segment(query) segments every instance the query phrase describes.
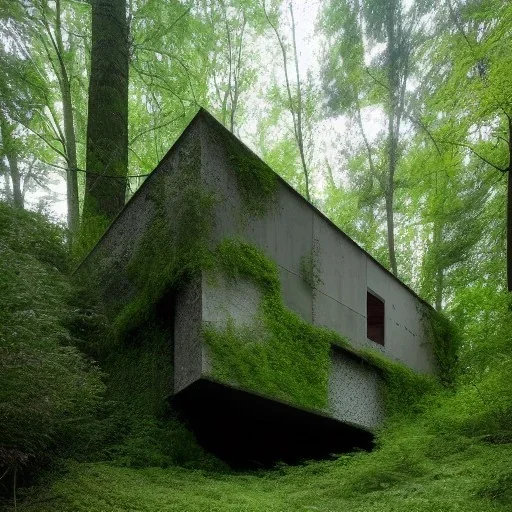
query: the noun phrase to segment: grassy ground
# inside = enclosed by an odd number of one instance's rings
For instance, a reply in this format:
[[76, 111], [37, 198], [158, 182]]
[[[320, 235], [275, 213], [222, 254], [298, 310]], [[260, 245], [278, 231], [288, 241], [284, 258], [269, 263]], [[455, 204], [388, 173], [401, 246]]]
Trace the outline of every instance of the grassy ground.
[[33, 490], [18, 503], [18, 510], [29, 512], [129, 512], [169, 511], [190, 512], [203, 511], [242, 512], [318, 511], [387, 512], [465, 512], [512, 511], [512, 444], [490, 445], [469, 443], [456, 449], [450, 455], [411, 458], [409, 453], [393, 458], [388, 449], [369, 454], [342, 457], [336, 461], [311, 463], [298, 467], [281, 467], [274, 470], [251, 473], [215, 473], [179, 468], [155, 468], [137, 469], [118, 467], [103, 463], [72, 463], [45, 491], [43, 486]]

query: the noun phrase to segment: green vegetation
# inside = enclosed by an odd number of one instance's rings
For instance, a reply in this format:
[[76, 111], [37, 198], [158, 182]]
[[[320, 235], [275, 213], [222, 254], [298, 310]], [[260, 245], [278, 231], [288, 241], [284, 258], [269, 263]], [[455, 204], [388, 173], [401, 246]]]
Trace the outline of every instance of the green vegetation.
[[227, 382], [233, 382], [245, 388], [265, 394], [311, 409], [325, 409], [327, 405], [327, 389], [331, 344], [347, 345], [346, 341], [335, 332], [313, 326], [285, 307], [283, 303], [277, 266], [256, 248], [240, 240], [225, 240], [217, 246], [216, 254], [219, 267], [230, 279], [245, 278], [255, 284], [261, 292], [262, 298], [260, 308], [263, 330], [259, 327], [254, 329], [235, 326], [231, 321], [222, 331], [207, 325], [204, 330], [205, 341], [211, 349], [214, 376]]
[[258, 249], [241, 240], [229, 239], [220, 243], [216, 250], [216, 268], [232, 279], [245, 278], [257, 286], [262, 296], [259, 313], [261, 321], [253, 327], [238, 326], [229, 321], [223, 330], [207, 324], [204, 329], [205, 340], [211, 350], [214, 377], [224, 381], [310, 409], [326, 410], [327, 404], [331, 345], [345, 347], [382, 371], [386, 382], [386, 401], [388, 413], [392, 414], [413, 407], [423, 395], [436, 387], [436, 380], [430, 377], [419, 375], [398, 362], [393, 362], [371, 349], [355, 350], [344, 337], [334, 331], [312, 325], [284, 306], [277, 266]]
[[83, 451], [90, 438], [96, 414], [102, 400], [104, 389], [99, 368], [80, 353], [74, 346], [68, 325], [76, 313], [68, 304], [70, 286], [65, 274], [69, 265], [64, 243], [64, 230], [48, 222], [43, 216], [11, 207], [0, 201], [0, 449], [0, 475], [4, 475], [6, 483], [18, 471], [34, 468], [48, 462], [56, 453], [67, 454]]
[[303, 280], [313, 289], [322, 283], [321, 274], [321, 268], [319, 268], [319, 253], [320, 249], [318, 240], [314, 239], [311, 250], [309, 254], [302, 256], [300, 264], [300, 274]]
[[166, 323], [153, 317], [146, 324], [144, 330], [132, 332], [130, 340], [119, 346], [102, 361], [102, 367], [106, 372], [108, 410], [103, 422], [103, 437], [98, 447], [98, 457], [101, 461], [106, 459], [117, 465], [136, 468], [156, 466], [161, 467], [178, 466], [201, 468], [223, 468], [222, 464], [203, 450], [169, 406], [167, 399], [172, 390], [174, 373], [173, 367], [170, 323]]
[[81, 227], [79, 234], [76, 238], [72, 245], [73, 260], [78, 263], [82, 261], [83, 259], [94, 247], [108, 228], [111, 222], [106, 217], [98, 216], [93, 216], [91, 215], [88, 220], [87, 224]]
[[[117, 466], [107, 463], [68, 463], [44, 485], [24, 491], [18, 510], [30, 512], [112, 512], [117, 511], [144, 512], [153, 510], [195, 512], [206, 510], [259, 512], [264, 511], [286, 512], [300, 510], [375, 512], [497, 512], [510, 510], [512, 483], [510, 463], [512, 459], [512, 400], [508, 392], [512, 369], [511, 314], [505, 301], [495, 311], [496, 330], [472, 339], [473, 344], [486, 346], [487, 358], [481, 357], [477, 365], [458, 374], [454, 387], [437, 390], [416, 403], [414, 408], [394, 417], [378, 435], [377, 447], [373, 452], [343, 455], [331, 461], [308, 462], [295, 467], [281, 465], [272, 470], [246, 473], [178, 468], [145, 467], [137, 469]], [[488, 366], [495, 359], [502, 360], [502, 365]], [[481, 364], [488, 364], [487, 373], [480, 372]], [[499, 410], [499, 422], [494, 419]]]
[[511, 481], [510, 462], [512, 455], [512, 446], [485, 444], [453, 435], [445, 438], [424, 431], [422, 423], [411, 423], [408, 428], [383, 433], [380, 448], [370, 454], [363, 453], [343, 456], [331, 462], [312, 462], [296, 467], [281, 466], [275, 470], [241, 474], [219, 473], [179, 468], [161, 469], [157, 468], [133, 469], [115, 467], [107, 464], [69, 464], [61, 476], [50, 487], [40, 488], [37, 493], [31, 492], [19, 510], [30, 512], [100, 512], [128, 511], [132, 512], [167, 511], [200, 512], [204, 511], [287, 512], [297, 511], [416, 512], [495, 512], [510, 510]]
[[[211, 223], [211, 210], [215, 199], [199, 185], [199, 162], [196, 155], [182, 157], [182, 169], [169, 180], [167, 176], [160, 175], [153, 178], [159, 180], [149, 201], [154, 211], [149, 226], [128, 263], [127, 269], [134, 291], [131, 300], [120, 309], [114, 304], [107, 307], [102, 316], [98, 312], [105, 309], [104, 304], [91, 282], [83, 283], [83, 272], [77, 274], [77, 306], [88, 308], [87, 322], [74, 326], [90, 334], [81, 347], [100, 361], [103, 369], [106, 373], [107, 403], [97, 444], [97, 458], [106, 459], [117, 465], [136, 467], [178, 465], [200, 467], [224, 467], [221, 463], [201, 449], [193, 437], [169, 406], [167, 399], [173, 388], [172, 318], [158, 313], [163, 307], [169, 314], [173, 309], [172, 296], [184, 282], [196, 276], [199, 271], [212, 265], [212, 256], [208, 246]], [[169, 223], [170, 207], [175, 222]]]
[[[512, 3], [501, 0], [324, 0], [320, 2], [241, 0], [205, 1], [147, 0], [0, 0], [0, 197], [17, 208], [0, 203], [0, 493], [16, 510], [87, 512], [210, 511], [507, 512], [512, 501], [512, 302], [512, 44]], [[332, 333], [312, 329], [283, 306], [273, 264], [248, 245], [226, 239], [217, 250], [207, 244], [212, 199], [196, 182], [175, 184], [186, 197], [176, 210], [176, 226], [166, 225], [163, 202], [154, 197], [155, 222], [130, 262], [133, 300], [120, 311], [110, 302], [105, 309], [88, 283], [70, 290], [68, 245], [76, 258], [94, 244], [108, 223], [103, 216], [87, 223], [91, 194], [101, 201], [101, 210], [111, 219], [154, 168], [197, 111], [204, 104], [234, 134], [239, 134], [281, 174], [364, 248], [450, 319], [425, 311], [442, 384], [418, 376], [370, 351], [356, 355], [380, 368], [386, 382], [388, 421], [378, 433], [376, 450], [296, 466], [236, 475], [203, 451], [166, 403], [172, 373], [169, 326], [155, 314], [172, 300], [168, 293], [203, 269], [254, 282], [262, 297], [259, 321], [266, 331], [265, 340], [229, 322], [224, 330], [207, 330], [217, 376], [315, 409], [325, 404], [325, 360]], [[221, 135], [242, 197], [242, 224], [267, 211], [277, 192], [276, 177], [228, 132]], [[52, 208], [60, 179], [66, 180], [67, 231], [24, 209]], [[117, 6], [104, 20], [123, 30], [107, 44], [113, 30], [92, 31], [92, 12]], [[304, 254], [299, 274], [312, 289], [317, 278], [314, 252]], [[301, 366], [310, 354], [319, 374], [299, 376], [290, 358], [295, 348]], [[91, 71], [123, 63], [99, 88]], [[117, 85], [124, 99], [123, 109], [108, 99]], [[104, 147], [103, 159], [85, 158]], [[104, 135], [92, 136], [86, 125], [97, 127]], [[175, 187], [160, 191], [171, 198]], [[122, 159], [122, 172], [111, 168]]]
[[223, 134], [222, 139], [226, 146], [228, 155], [228, 159], [232, 165], [236, 175], [238, 187], [242, 198], [244, 207], [248, 215], [257, 216], [261, 216], [265, 214], [273, 200], [277, 191], [277, 176], [272, 169], [259, 158], [230, 133], [226, 130]]
[[424, 327], [429, 335], [429, 340], [433, 349], [437, 364], [439, 377], [444, 384], [448, 385], [452, 384], [455, 377], [461, 341], [460, 333], [454, 323], [449, 320], [444, 314], [423, 306], [422, 310]]
[[[115, 338], [119, 340], [151, 318], [153, 310], [159, 299], [171, 290], [176, 291], [185, 280], [189, 279], [200, 271], [212, 267], [215, 263], [209, 244], [209, 238], [212, 222], [212, 207], [220, 200], [202, 186], [199, 173], [200, 161], [195, 154], [185, 163], [181, 162], [180, 176], [175, 176], [169, 184], [163, 176], [159, 176], [160, 182], [154, 189], [156, 194], [151, 198], [154, 208], [154, 214], [151, 222], [128, 265], [128, 271], [136, 290], [133, 298], [120, 312], [116, 312], [114, 323]], [[247, 149], [240, 147], [240, 143], [228, 132], [223, 136], [228, 152], [228, 157], [233, 164], [246, 213], [252, 215], [264, 215], [276, 192], [277, 178], [274, 172]], [[170, 212], [166, 210], [172, 204], [172, 224], [168, 221]]]
[[[47, 435], [34, 420], [33, 402], [23, 400], [37, 392], [51, 393], [64, 405], [76, 402], [81, 415], [77, 426], [68, 421], [75, 408], [51, 408], [43, 411], [51, 426], [51, 442], [43, 447], [68, 458], [43, 476], [39, 486], [18, 490], [18, 510], [76, 512], [173, 510], [194, 511], [207, 510], [286, 511], [290, 510], [423, 511], [507, 511], [512, 490], [511, 472], [512, 408], [509, 386], [512, 375], [512, 347], [511, 316], [508, 297], [494, 298], [492, 314], [481, 324], [465, 325], [465, 343], [458, 345], [459, 363], [452, 372], [452, 385], [444, 389], [373, 352], [362, 351], [360, 355], [381, 368], [387, 383], [387, 403], [391, 418], [379, 433], [374, 452], [344, 455], [330, 461], [304, 463], [296, 467], [279, 466], [269, 472], [233, 473], [203, 451], [164, 401], [172, 378], [169, 327], [153, 314], [161, 302], [147, 313], [147, 330], [132, 329], [129, 337], [101, 362], [109, 386], [104, 400], [99, 374], [74, 348], [66, 347], [65, 354], [76, 354], [64, 361], [46, 340], [43, 354], [52, 360], [51, 372], [46, 372], [44, 358], [34, 368], [27, 382], [27, 366], [2, 374], [2, 382], [18, 408], [10, 432], [21, 452], [35, 439], [46, 441]], [[289, 360], [311, 363], [312, 357], [322, 367], [331, 342], [344, 343], [336, 334], [311, 327], [283, 307], [276, 266], [257, 249], [239, 240], [225, 240], [210, 254], [208, 268], [222, 272], [229, 278], [250, 280], [262, 294], [261, 316], [268, 332], [264, 343], [229, 324], [225, 331], [208, 331], [214, 357], [214, 373], [229, 380], [238, 380], [279, 397], [314, 408], [325, 405], [325, 372], [297, 379]], [[26, 304], [14, 311], [33, 310], [38, 321], [30, 329], [41, 344], [62, 320], [53, 316], [53, 306], [66, 315], [57, 331], [86, 348], [95, 337], [105, 336], [108, 326], [96, 307], [87, 299], [69, 315], [61, 296], [67, 297], [66, 262], [61, 232], [34, 215], [3, 206], [1, 216], [3, 263], [11, 302], [19, 291]], [[42, 292], [31, 296], [16, 276], [16, 269], [28, 275], [29, 268], [37, 269], [37, 280], [27, 282]], [[75, 376], [77, 360], [81, 383], [91, 382], [92, 387], [78, 388], [58, 373], [70, 363]], [[3, 316], [8, 334], [13, 332], [12, 308], [2, 307]], [[275, 359], [263, 347], [278, 342], [280, 346]], [[271, 363], [283, 369], [277, 380], [270, 373]], [[47, 262], [59, 260], [63, 256], [61, 269], [51, 269]], [[86, 441], [89, 461], [85, 462], [80, 440]], [[24, 445], [18, 436], [21, 431], [28, 440]], [[73, 437], [77, 445], [66, 444]]]
[[[204, 190], [199, 181], [199, 161], [194, 158], [181, 169], [181, 175], [169, 184], [163, 176], [159, 176], [160, 182], [154, 189], [156, 195], [151, 198], [154, 208], [154, 214], [149, 227], [145, 233], [128, 265], [128, 271], [136, 290], [133, 299], [115, 316], [114, 329], [118, 340], [124, 337], [151, 318], [155, 306], [162, 297], [172, 289], [177, 290], [182, 282], [211, 265], [211, 254], [208, 247], [208, 240], [212, 221], [211, 210], [215, 200], [212, 194]], [[172, 216], [173, 222], [169, 223], [169, 203], [173, 208]]]
[[367, 348], [356, 351], [362, 358], [381, 370], [385, 383], [385, 397], [386, 413], [389, 418], [402, 414], [406, 411], [412, 414], [420, 404], [425, 395], [434, 392], [440, 388], [438, 380], [434, 377], [429, 375], [419, 374], [402, 364], [389, 359], [376, 350]]

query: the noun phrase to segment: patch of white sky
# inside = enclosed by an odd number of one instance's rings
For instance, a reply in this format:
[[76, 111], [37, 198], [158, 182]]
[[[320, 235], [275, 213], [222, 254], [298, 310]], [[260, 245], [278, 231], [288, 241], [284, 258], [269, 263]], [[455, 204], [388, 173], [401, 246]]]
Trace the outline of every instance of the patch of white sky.
[[[310, 163], [313, 170], [313, 179], [316, 198], [322, 198], [325, 182], [325, 170], [327, 166], [332, 170], [336, 182], [342, 186], [348, 184], [348, 176], [345, 171], [347, 163], [347, 148], [352, 142], [361, 143], [361, 135], [345, 115], [329, 116], [323, 115], [322, 95], [320, 93], [317, 107], [319, 115], [313, 126], [311, 141]], [[259, 53], [261, 60], [258, 66], [261, 70], [255, 88], [260, 93], [246, 95], [245, 100], [249, 118], [240, 131], [241, 138], [254, 148], [256, 152], [261, 152], [259, 122], [268, 115], [269, 103], [265, 98], [274, 83], [284, 88], [285, 82], [283, 58], [274, 33], [269, 30]], [[293, 4], [299, 71], [303, 85], [309, 73], [316, 89], [321, 91], [321, 76], [322, 56], [325, 39], [316, 27], [323, 2], [322, 0], [303, 1], [295, 0]], [[295, 73], [291, 41], [292, 35], [289, 2], [284, 2], [281, 9], [279, 31], [287, 45], [288, 73], [293, 88], [295, 81]], [[373, 107], [362, 108], [362, 118], [365, 134], [370, 143], [374, 142], [384, 128], [385, 119], [381, 109]], [[283, 131], [293, 132], [291, 114], [286, 112], [278, 125], [263, 139], [274, 142], [283, 136]], [[368, 65], [376, 55], [385, 50], [385, 44], [377, 44], [372, 47], [365, 57]]]
[[[65, 174], [40, 162], [30, 162], [24, 159], [20, 159], [18, 165], [22, 175], [26, 175], [31, 167], [31, 172], [44, 166], [45, 181], [30, 179], [22, 184], [26, 207], [32, 209], [43, 210], [59, 221], [64, 221], [67, 213]], [[31, 59], [30, 50], [22, 45], [22, 37], [16, 28], [13, 22], [8, 19], [1, 19], [0, 24], [0, 39], [4, 51], [21, 59]], [[23, 125], [19, 123], [13, 135], [22, 139], [33, 136]], [[45, 69], [40, 69], [36, 66], [41, 75], [47, 74], [55, 80], [56, 78], [49, 64]], [[53, 119], [46, 106], [45, 113], [47, 121], [56, 129]], [[0, 180], [0, 190], [5, 189], [5, 176], [1, 175]], [[61, 104], [57, 101], [54, 106], [56, 112], [61, 111]]]

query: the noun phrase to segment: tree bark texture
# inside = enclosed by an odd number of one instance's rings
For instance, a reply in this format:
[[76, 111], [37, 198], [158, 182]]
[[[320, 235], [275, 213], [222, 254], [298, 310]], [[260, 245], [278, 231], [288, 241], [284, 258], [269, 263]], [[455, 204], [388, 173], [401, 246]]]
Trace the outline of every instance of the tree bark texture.
[[9, 202], [13, 200], [11, 184], [11, 180], [8, 166], [4, 163], [3, 158], [0, 158], [0, 169], [1, 173], [4, 177], [4, 184], [5, 182], [4, 192], [6, 197]]
[[[83, 221], [86, 231], [91, 233], [91, 224], [101, 224], [102, 229], [109, 224], [124, 206], [127, 181], [128, 151], [128, 85], [129, 63], [128, 32], [126, 13], [126, 0], [92, 0], [92, 30], [91, 71], [89, 89], [86, 160], [86, 181], [83, 216]], [[92, 229], [97, 232], [98, 226]]]
[[18, 157], [14, 139], [12, 135], [14, 128], [5, 117], [1, 116], [0, 123], [1, 134], [4, 153], [7, 159], [9, 169], [9, 173], [12, 185], [12, 197], [14, 205], [21, 208], [24, 208], [24, 195], [22, 189], [22, 183], [18, 163]]
[[512, 172], [509, 167], [508, 173], [507, 194], [507, 260], [507, 290], [512, 293]]

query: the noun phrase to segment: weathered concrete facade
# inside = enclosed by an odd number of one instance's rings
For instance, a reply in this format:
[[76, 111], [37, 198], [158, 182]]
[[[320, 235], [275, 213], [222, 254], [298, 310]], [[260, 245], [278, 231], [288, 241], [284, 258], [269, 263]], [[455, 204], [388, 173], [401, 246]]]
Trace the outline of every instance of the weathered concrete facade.
[[[148, 179], [131, 200], [80, 268], [79, 273], [95, 275], [113, 317], [136, 293], [130, 261], [143, 243], [144, 237], [155, 219], [155, 194], [164, 199], [162, 207], [170, 224], [181, 222], [181, 202], [185, 192], [201, 188], [209, 191], [216, 199], [212, 207], [212, 227], [208, 243], [212, 249], [225, 238], [240, 238], [258, 248], [278, 265], [283, 298], [286, 306], [311, 324], [329, 328], [346, 337], [354, 348], [371, 347], [419, 372], [433, 373], [436, 366], [423, 317], [427, 305], [351, 240], [314, 207], [282, 180], [278, 178], [274, 196], [259, 215], [251, 213], [245, 206], [224, 129], [208, 113], [201, 111]], [[217, 380], [212, 373], [212, 355], [202, 338], [202, 328], [206, 325], [222, 328], [229, 322], [262, 330], [262, 344], [266, 338], [259, 311], [261, 292], [251, 281], [243, 279], [235, 281], [212, 275], [212, 271], [204, 270], [178, 289], [175, 299], [174, 331], [170, 337], [174, 354], [174, 385], [169, 395], [186, 391], [192, 384], [205, 379]], [[372, 430], [384, 417], [383, 384], [380, 372], [350, 351], [334, 347], [332, 351], [328, 389], [328, 409], [317, 413], [365, 430]], [[384, 305], [384, 346], [367, 339], [367, 291], [380, 298]], [[304, 266], [306, 260], [313, 269], [314, 277], [305, 275]], [[250, 153], [241, 143], [237, 143], [241, 152]], [[237, 389], [238, 382], [225, 382]]]

